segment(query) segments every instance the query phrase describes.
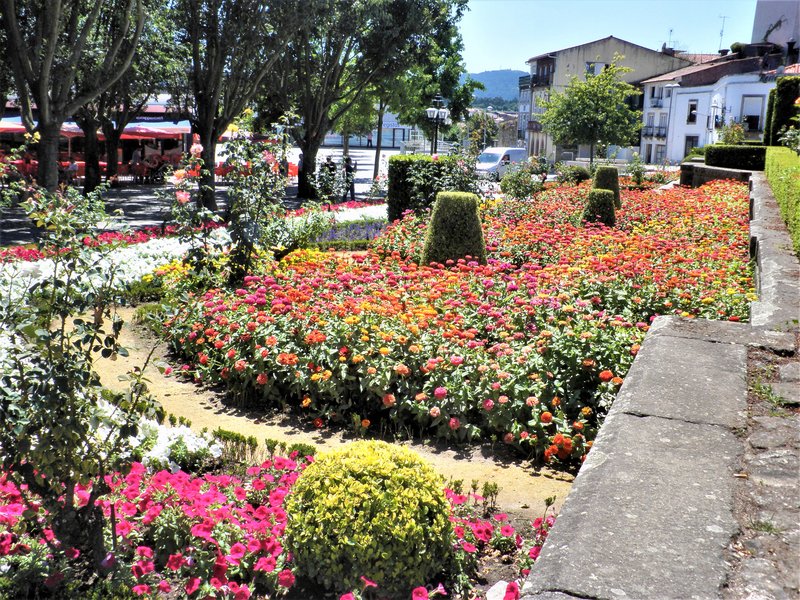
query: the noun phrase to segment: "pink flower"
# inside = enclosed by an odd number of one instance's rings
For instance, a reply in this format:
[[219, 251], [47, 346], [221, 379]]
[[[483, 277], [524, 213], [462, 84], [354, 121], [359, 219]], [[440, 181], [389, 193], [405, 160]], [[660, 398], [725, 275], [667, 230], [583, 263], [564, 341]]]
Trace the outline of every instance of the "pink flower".
[[143, 557], [148, 558], [153, 558], [153, 552], [152, 548], [145, 546], [138, 546], [136, 550], [136, 554]]
[[339, 600], [356, 600], [355, 597], [352, 592], [348, 592], [348, 593], [342, 595]]
[[463, 364], [464, 360], [464, 358], [460, 356], [454, 355], [450, 357], [450, 362], [453, 366], [457, 366]]
[[283, 569], [278, 575], [278, 584], [283, 587], [288, 588], [292, 586], [295, 582], [295, 577], [293, 573], [287, 569]]
[[230, 549], [229, 554], [225, 558], [229, 563], [238, 565], [248, 549], [241, 542], [236, 542]]
[[449, 425], [450, 429], [454, 431], [460, 428], [460, 421], [457, 417], [452, 417], [449, 421]]
[[506, 590], [504, 595], [503, 600], [519, 600], [520, 594], [519, 586], [516, 582], [512, 581], [507, 584]]
[[465, 552], [470, 553], [475, 553], [477, 550], [476, 546], [468, 542], [464, 541], [462, 541], [462, 548]]
[[434, 397], [439, 400], [443, 399], [447, 396], [448, 390], [444, 387], [437, 387], [434, 391]]
[[81, 553], [79, 549], [75, 548], [69, 548], [65, 550], [65, 554], [68, 559], [75, 559], [79, 557]]
[[171, 586], [168, 581], [164, 580], [163, 580], [159, 582], [157, 586], [158, 590], [162, 593], [169, 593], [171, 590]]
[[363, 576], [359, 577], [362, 581], [365, 589], [372, 587], [378, 588], [377, 587], [379, 586], [375, 582]]
[[273, 572], [276, 566], [276, 561], [274, 557], [270, 556], [266, 557], [260, 557], [253, 568], [256, 571], [262, 571], [269, 572]]
[[142, 596], [148, 594], [152, 591], [150, 586], [146, 584], [139, 584], [132, 588], [133, 593], [138, 596]]
[[176, 192], [176, 199], [179, 204], [184, 205], [190, 201], [191, 197], [190, 193], [188, 191], [180, 190]]
[[429, 413], [431, 417], [435, 419], [439, 417], [441, 413], [440, 408], [435, 406], [430, 409]]
[[188, 596], [192, 594], [199, 589], [201, 580], [197, 577], [192, 577], [188, 579], [188, 580], [185, 586], [185, 591]]
[[412, 590], [412, 600], [427, 600], [429, 597], [428, 590], [424, 587], [420, 586]]
[[388, 393], [383, 396], [383, 397], [382, 401], [385, 407], [391, 407], [395, 405], [396, 403], [396, 398], [394, 394]]
[[166, 565], [170, 570], [176, 571], [180, 569], [186, 563], [186, 559], [180, 554], [173, 554], [169, 556]]
[[198, 143], [194, 143], [190, 148], [190, 153], [192, 156], [197, 157], [201, 155], [203, 151], [203, 146]]
[[483, 405], [484, 408], [487, 412], [492, 410], [494, 406], [494, 402], [492, 399], [488, 398], [484, 400]]

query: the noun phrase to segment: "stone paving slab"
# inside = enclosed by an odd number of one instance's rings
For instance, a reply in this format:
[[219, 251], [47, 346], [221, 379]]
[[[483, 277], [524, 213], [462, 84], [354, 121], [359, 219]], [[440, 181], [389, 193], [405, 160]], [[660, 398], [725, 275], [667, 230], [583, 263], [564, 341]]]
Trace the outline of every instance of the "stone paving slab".
[[727, 429], [713, 425], [692, 423], [655, 417], [637, 417], [615, 410], [606, 420], [530, 576], [523, 589], [525, 600], [549, 598], [544, 593], [559, 592], [583, 598], [706, 599], [716, 597], [726, 575], [723, 553], [737, 526], [732, 514], [733, 475], [742, 450], [741, 442]]
[[731, 344], [737, 344], [769, 349], [781, 353], [793, 353], [795, 349], [795, 339], [793, 333], [776, 331], [752, 326], [746, 323], [741, 323], [725, 321], [714, 321], [706, 319], [691, 319], [675, 316], [664, 316], [658, 318], [651, 327], [648, 337], [667, 335], [671, 337], [682, 337]]
[[614, 408], [619, 411], [637, 415], [659, 416], [663, 418], [722, 426], [733, 429], [746, 425], [746, 348], [743, 346], [662, 335], [647, 337], [615, 401]]

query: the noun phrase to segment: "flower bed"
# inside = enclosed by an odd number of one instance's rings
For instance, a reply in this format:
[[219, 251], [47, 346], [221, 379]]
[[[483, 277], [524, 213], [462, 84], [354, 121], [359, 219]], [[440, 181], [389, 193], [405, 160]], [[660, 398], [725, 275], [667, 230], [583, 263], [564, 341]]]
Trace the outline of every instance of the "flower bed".
[[487, 266], [466, 261], [445, 265], [420, 266], [413, 261], [425, 229], [424, 219], [409, 217], [391, 227], [376, 243], [376, 252], [345, 257], [305, 251], [294, 253], [264, 275], [247, 277], [243, 289], [210, 291], [184, 307], [168, 324], [173, 349], [187, 359], [180, 372], [200, 381], [225, 383], [235, 399], [277, 406], [294, 405], [322, 428], [328, 420], [360, 427], [365, 420], [447, 439], [499, 438], [547, 460], [576, 461], [583, 458], [636, 353], [652, 318], [659, 314], [745, 320], [753, 295], [748, 253], [747, 191], [741, 184], [717, 182], [696, 190], [625, 191], [616, 229], [580, 226], [586, 188], [556, 188], [529, 202], [494, 201], [484, 209], [484, 226], [490, 257]]
[[[286, 511], [284, 501], [311, 457], [298, 457], [295, 452], [289, 458], [275, 457], [249, 469], [245, 478], [222, 475], [193, 476], [180, 471], [149, 473], [140, 463], [134, 463], [127, 474], [117, 474], [106, 478], [112, 490], [98, 502], [109, 524], [106, 535], [114, 550], [102, 561], [115, 585], [129, 588], [135, 596], [182, 594], [192, 598], [225, 597], [243, 600], [255, 595], [281, 596], [294, 587], [305, 583], [296, 579], [292, 558], [285, 548]], [[43, 511], [27, 489], [19, 489], [0, 474], [0, 585], [9, 574], [33, 588], [41, 583], [54, 590], [80, 576], [85, 558], [76, 548], [62, 547], [49, 529], [30, 528], [31, 520], [22, 518], [24, 510]], [[477, 516], [482, 498], [445, 490], [452, 509], [452, 543], [458, 561], [473, 573], [480, 555], [493, 550], [514, 558], [521, 570], [526, 571], [535, 560], [554, 520], [552, 516], [536, 519], [530, 532], [517, 530], [503, 513], [485, 519]], [[431, 581], [413, 590], [414, 598], [427, 598], [465, 582]], [[85, 505], [89, 495], [85, 487], [77, 493], [76, 506]], [[362, 578], [365, 586], [373, 585], [369, 579]], [[351, 592], [341, 597], [355, 598]]]

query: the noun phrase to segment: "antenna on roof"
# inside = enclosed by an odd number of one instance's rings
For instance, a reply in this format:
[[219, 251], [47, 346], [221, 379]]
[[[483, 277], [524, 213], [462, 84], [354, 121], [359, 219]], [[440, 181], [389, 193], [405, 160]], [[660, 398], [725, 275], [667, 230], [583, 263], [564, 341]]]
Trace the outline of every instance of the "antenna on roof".
[[722, 25], [720, 33], [720, 36], [719, 49], [722, 49], [722, 44], [724, 32], [725, 22], [725, 21], [730, 17], [721, 15], [718, 17], [722, 19]]
[[667, 43], [667, 47], [672, 48], [672, 38], [673, 30], [671, 27], [669, 30], [669, 38]]

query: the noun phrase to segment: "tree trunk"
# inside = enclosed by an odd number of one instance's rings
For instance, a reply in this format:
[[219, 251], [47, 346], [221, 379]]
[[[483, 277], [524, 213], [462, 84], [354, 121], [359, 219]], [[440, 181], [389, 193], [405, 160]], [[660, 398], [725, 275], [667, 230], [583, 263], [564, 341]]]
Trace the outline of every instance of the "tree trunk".
[[594, 155], [594, 142], [590, 142], [590, 169], [591, 169], [593, 165]]
[[300, 147], [303, 154], [303, 171], [299, 174], [298, 187], [298, 197], [308, 199], [313, 199], [317, 197], [317, 191], [313, 184], [313, 175], [316, 171], [316, 162], [317, 156], [322, 140], [319, 136], [311, 137], [307, 135], [300, 142]]
[[198, 197], [198, 207], [204, 207], [212, 211], [217, 211], [218, 208], [215, 197], [215, 179], [214, 170], [216, 166], [215, 162], [216, 146], [217, 141], [213, 129], [213, 125], [203, 128], [198, 132], [203, 151], [201, 155], [204, 163], [204, 167], [200, 176], [200, 193]]
[[117, 159], [121, 133], [113, 126], [103, 127], [105, 139], [107, 162], [106, 178], [108, 182], [118, 175], [118, 163]]
[[377, 178], [379, 174], [381, 150], [382, 150], [382, 123], [384, 114], [385, 114], [386, 103], [383, 99], [379, 100], [379, 105], [377, 125], [377, 132], [375, 148], [375, 154], [373, 174], [373, 180]]
[[343, 156], [347, 156], [349, 153], [349, 140], [350, 134], [346, 131], [342, 133], [342, 138]]
[[101, 182], [101, 177], [99, 161], [99, 146], [97, 134], [97, 126], [100, 124], [94, 120], [89, 120], [85, 122], [87, 126], [84, 130], [85, 138], [85, 152], [84, 156], [85, 164], [84, 193], [88, 193], [96, 189]]
[[56, 191], [58, 184], [58, 147], [62, 122], [56, 122], [44, 123], [40, 122], [38, 129], [40, 138], [37, 149], [38, 165], [37, 183], [49, 191]]

